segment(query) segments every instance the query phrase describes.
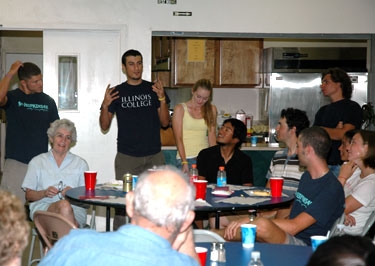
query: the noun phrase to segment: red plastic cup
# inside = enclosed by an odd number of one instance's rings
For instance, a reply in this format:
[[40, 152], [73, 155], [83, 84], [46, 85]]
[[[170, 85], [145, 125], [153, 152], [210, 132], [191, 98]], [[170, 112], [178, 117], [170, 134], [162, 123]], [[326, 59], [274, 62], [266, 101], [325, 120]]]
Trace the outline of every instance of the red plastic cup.
[[96, 185], [96, 181], [97, 173], [96, 171], [86, 171], [84, 172], [85, 182], [85, 186], [86, 190], [94, 190]]
[[195, 250], [200, 260], [200, 262], [201, 266], [205, 266], [206, 264], [207, 255], [208, 249], [204, 247], [195, 247]]
[[281, 177], [271, 177], [270, 180], [271, 196], [274, 197], [281, 197], [282, 195], [282, 191], [284, 179]]
[[207, 180], [194, 180], [194, 184], [196, 188], [196, 199], [200, 199], [205, 200], [206, 198]]

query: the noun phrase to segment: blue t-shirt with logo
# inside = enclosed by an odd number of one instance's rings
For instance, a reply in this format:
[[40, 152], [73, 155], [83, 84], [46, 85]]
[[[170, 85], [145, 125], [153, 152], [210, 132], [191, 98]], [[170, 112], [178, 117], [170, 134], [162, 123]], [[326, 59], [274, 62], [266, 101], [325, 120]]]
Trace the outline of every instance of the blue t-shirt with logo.
[[2, 107], [6, 112], [7, 127], [6, 130], [6, 152], [5, 157], [9, 159], [13, 159], [27, 164], [35, 156], [48, 151], [48, 143], [47, 130], [52, 122], [59, 118], [56, 103], [51, 97], [44, 93], [25, 94], [22, 90], [18, 89], [8, 91], [7, 96], [8, 100], [6, 105]]
[[310, 236], [315, 235], [326, 235], [333, 225], [336, 220], [342, 215], [345, 207], [345, 198], [343, 188], [341, 184], [333, 174], [331, 171], [321, 177], [316, 179], [312, 179], [310, 174], [307, 170], [302, 176], [298, 187], [290, 214], [290, 218], [292, 219], [299, 215], [300, 213], [305, 212], [313, 217], [316, 221], [315, 223], [294, 236], [304, 241], [307, 245], [311, 245]]
[[[152, 83], [144, 80], [138, 85], [130, 85], [126, 82], [123, 83], [117, 86], [115, 90], [119, 91], [119, 98], [113, 101], [108, 108], [108, 111], [116, 114], [118, 126], [117, 148], [119, 152], [130, 156], [141, 157], [153, 155], [161, 151], [160, 129], [161, 125], [158, 110], [160, 106], [160, 102], [156, 93], [152, 89]], [[169, 103], [169, 98], [165, 93], [167, 103]]]

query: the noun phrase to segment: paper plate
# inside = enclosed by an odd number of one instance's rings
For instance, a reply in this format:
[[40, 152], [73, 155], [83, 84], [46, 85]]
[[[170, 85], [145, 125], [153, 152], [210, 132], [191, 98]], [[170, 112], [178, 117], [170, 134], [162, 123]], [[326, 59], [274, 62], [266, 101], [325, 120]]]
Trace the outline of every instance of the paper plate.
[[235, 191], [223, 190], [216, 190], [212, 191], [212, 194], [218, 197], [230, 197], [234, 192]]

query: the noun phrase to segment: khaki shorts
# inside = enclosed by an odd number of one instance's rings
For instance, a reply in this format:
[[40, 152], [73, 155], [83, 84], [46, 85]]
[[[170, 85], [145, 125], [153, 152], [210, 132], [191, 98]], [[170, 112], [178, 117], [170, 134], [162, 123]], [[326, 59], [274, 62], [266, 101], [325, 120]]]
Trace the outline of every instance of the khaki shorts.
[[1, 185], [0, 187], [5, 190], [12, 192], [14, 194], [24, 203], [26, 202], [25, 197], [25, 193], [22, 189], [21, 187], [25, 176], [27, 171], [28, 164], [23, 163], [13, 159], [6, 159], [5, 162], [3, 175], [1, 181]]
[[287, 233], [286, 232], [287, 237], [285, 242], [284, 244], [294, 245], [303, 246], [307, 246], [307, 244], [303, 241], [302, 240], [295, 237]]
[[115, 171], [117, 180], [122, 180], [124, 174], [129, 173], [136, 175], [140, 174], [146, 170], [151, 168], [155, 166], [165, 165], [165, 160], [162, 151], [159, 152], [153, 155], [142, 157], [136, 157], [123, 154], [118, 152], [115, 158]]

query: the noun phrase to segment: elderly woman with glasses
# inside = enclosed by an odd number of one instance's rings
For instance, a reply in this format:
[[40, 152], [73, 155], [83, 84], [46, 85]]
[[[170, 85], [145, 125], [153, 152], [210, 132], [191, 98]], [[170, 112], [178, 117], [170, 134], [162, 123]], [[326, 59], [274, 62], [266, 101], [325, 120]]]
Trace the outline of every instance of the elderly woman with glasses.
[[76, 143], [77, 137], [76, 129], [74, 123], [67, 119], [61, 119], [53, 122], [47, 132], [48, 137], [52, 147], [49, 152], [41, 154], [35, 157], [30, 161], [26, 175], [23, 182], [22, 187], [26, 194], [26, 200], [30, 202], [30, 218], [33, 219], [34, 211], [40, 210], [58, 213], [62, 215], [70, 220], [79, 227], [83, 227], [86, 223], [86, 209], [72, 204], [64, 198], [66, 191], [72, 188], [84, 185], [84, 172], [89, 169], [87, 162], [79, 156], [73, 154], [68, 150]]

